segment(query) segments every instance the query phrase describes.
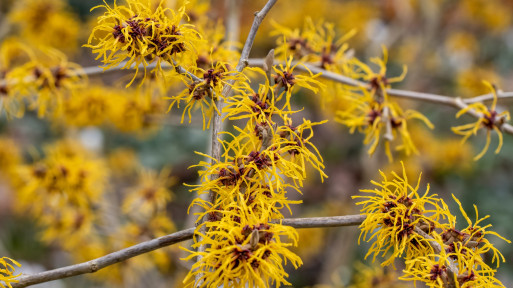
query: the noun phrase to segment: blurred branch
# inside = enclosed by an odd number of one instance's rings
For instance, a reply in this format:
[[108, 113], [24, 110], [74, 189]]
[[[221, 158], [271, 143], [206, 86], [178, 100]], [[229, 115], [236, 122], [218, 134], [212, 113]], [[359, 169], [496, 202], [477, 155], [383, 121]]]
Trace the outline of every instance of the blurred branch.
[[[470, 104], [478, 102], [491, 101], [492, 101], [494, 97], [492, 93], [488, 93], [480, 96], [473, 97], [473, 98], [466, 99], [463, 101], [467, 104]], [[500, 99], [505, 99], [509, 98], [513, 99], [513, 92], [504, 92], [500, 90], [497, 90], [497, 98]]]
[[[190, 228], [161, 237], [140, 243], [135, 245], [109, 254], [90, 261], [30, 275], [24, 275], [17, 278], [18, 283], [12, 283], [12, 288], [18, 288], [75, 276], [89, 273], [93, 273], [108, 266], [127, 260], [136, 256], [150, 252], [160, 248], [166, 247], [192, 238], [196, 228]], [[347, 215], [345, 216], [321, 217], [284, 219], [273, 222], [296, 228], [312, 228], [327, 227], [356, 226], [361, 224], [366, 217], [363, 215]]]
[[[88, 67], [83, 68], [82, 71], [85, 75], [92, 76], [100, 74], [116, 72], [123, 70], [127, 70], [136, 67], [131, 67], [125, 68], [127, 61], [123, 61], [117, 66], [108, 68], [107, 70], [102, 67], [98, 66], [94, 66]], [[160, 63], [160, 66], [167, 68], [174, 67], [177, 73], [187, 75], [194, 81], [202, 81], [202, 79], [196, 76], [178, 64], [173, 60], [173, 66], [168, 63]], [[158, 63], [154, 62], [147, 65], [146, 67], [141, 64], [138, 68], [154, 69]]]

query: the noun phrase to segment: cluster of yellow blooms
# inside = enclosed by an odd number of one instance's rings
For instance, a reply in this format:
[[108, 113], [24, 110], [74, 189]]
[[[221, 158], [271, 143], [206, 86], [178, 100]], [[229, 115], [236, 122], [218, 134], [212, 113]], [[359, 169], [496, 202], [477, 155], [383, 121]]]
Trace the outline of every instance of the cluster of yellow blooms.
[[76, 50], [80, 31], [80, 24], [76, 16], [72, 12], [66, 0], [21, 0], [15, 2], [14, 6], [11, 13], [9, 13], [9, 21], [19, 29], [19, 36], [30, 44], [30, 46], [39, 45], [49, 46], [72, 53]]
[[94, 53], [98, 53], [97, 60], [101, 57], [106, 69], [120, 65], [123, 61], [128, 60], [123, 64], [123, 68], [131, 68], [135, 63], [136, 73], [128, 86], [134, 81], [140, 64], [144, 65], [146, 75], [146, 65], [156, 60], [156, 67], [153, 71], [161, 72], [162, 61], [174, 66], [177, 60], [183, 66], [189, 66], [195, 64], [196, 56], [195, 48], [201, 40], [196, 30], [192, 28], [190, 24], [180, 24], [185, 15], [185, 5], [176, 12], [163, 6], [161, 2], [154, 10], [149, 1], [126, 0], [126, 6], [116, 4], [112, 7], [107, 4], [94, 7], [108, 10], [98, 20], [98, 24], [93, 30], [86, 46], [92, 48]]
[[[213, 203], [197, 198], [193, 203], [206, 209], [199, 219], [207, 217], [209, 221], [201, 224], [206, 231], [193, 247], [208, 245], [205, 251], [192, 252], [188, 259], [200, 256], [186, 279], [188, 286], [216, 287], [222, 284], [226, 287], [267, 287], [272, 283], [278, 287], [283, 284], [290, 285], [285, 279], [286, 275], [283, 265], [290, 261], [296, 269], [303, 262], [286, 247], [297, 244], [297, 234], [293, 228], [282, 225], [275, 221], [283, 218], [282, 209], [301, 202], [289, 200], [285, 193], [291, 190], [299, 191], [306, 176], [308, 166], [312, 167], [320, 173], [321, 179], [326, 176], [322, 170], [324, 166], [317, 150], [310, 140], [313, 135], [312, 127], [322, 123], [313, 123], [307, 120], [297, 126], [292, 123], [291, 115], [297, 112], [290, 109], [290, 96], [299, 86], [314, 90], [319, 83], [310, 76], [295, 75], [289, 61], [286, 66], [274, 66], [275, 85], [271, 84], [267, 72], [259, 68], [247, 68], [248, 72], [262, 76], [265, 80], [256, 91], [246, 82], [242, 82], [234, 89], [238, 92], [227, 100], [227, 105], [223, 111], [229, 120], [242, 119], [247, 121], [244, 128], [234, 127], [237, 134], [224, 132], [229, 139], [221, 141], [223, 148], [222, 161], [202, 162], [198, 166], [206, 169], [200, 172], [202, 184], [192, 189], [200, 194], [213, 192], [216, 196]], [[288, 238], [292, 243], [282, 242]], [[201, 276], [196, 279], [192, 279], [197, 275]]]
[[79, 65], [69, 62], [64, 54], [57, 50], [52, 48], [30, 49], [20, 42], [12, 39], [3, 42], [0, 46], [0, 94], [3, 100], [1, 106], [7, 115], [19, 117], [23, 116], [25, 109], [25, 103], [28, 102], [30, 110], [37, 110], [39, 116], [43, 117], [49, 112], [59, 113], [62, 107], [62, 103], [69, 94], [71, 90], [84, 85], [86, 80]]
[[399, 176], [393, 171], [393, 179], [389, 179], [385, 174], [381, 172], [383, 178], [381, 182], [372, 181], [376, 188], [372, 190], [361, 190], [367, 196], [353, 196], [363, 200], [356, 204], [362, 205], [361, 213], [368, 216], [361, 225], [361, 239], [373, 242], [366, 256], [372, 255], [374, 260], [377, 256], [388, 257], [381, 265], [391, 265], [396, 258], [401, 258], [405, 260], [406, 266], [400, 279], [426, 283], [430, 287], [504, 287], [500, 281], [494, 277], [496, 270], [484, 262], [484, 254], [489, 253], [493, 256], [492, 263], [498, 267], [500, 262], [505, 260], [503, 256], [485, 236], [494, 235], [510, 243], [510, 241], [488, 229], [492, 226], [479, 224], [489, 216], [479, 218], [477, 209], [475, 205], [476, 219], [473, 223], [462, 208], [460, 202], [453, 196], [460, 208], [462, 214], [468, 225], [462, 229], [456, 228], [456, 218], [449, 210], [444, 201], [435, 194], [429, 195], [429, 185], [424, 193], [420, 193], [420, 178], [415, 186], [410, 185], [403, 165], [403, 175]]
[[[163, 169], [160, 173], [142, 168], [134, 159], [130, 160], [130, 153], [124, 150], [114, 151], [108, 164], [83, 147], [78, 142], [70, 140], [60, 141], [48, 146], [44, 150], [45, 156], [31, 164], [22, 164], [20, 150], [12, 140], [0, 139], [0, 152], [0, 177], [9, 184], [14, 191], [17, 203], [15, 212], [20, 215], [32, 217], [40, 230], [38, 237], [44, 242], [61, 247], [76, 261], [86, 261], [135, 244], [141, 241], [166, 235], [175, 230], [175, 225], [167, 213], [166, 207], [172, 199], [172, 192], [168, 189], [176, 182], [170, 176], [170, 169]], [[155, 266], [167, 270], [171, 265], [171, 256], [169, 251], [159, 250], [140, 257], [135, 261], [128, 261], [126, 265], [114, 266], [99, 272], [94, 276], [107, 281], [112, 285], [136, 279]], [[12, 273], [17, 262], [0, 259], [0, 287], [17, 281]], [[121, 191], [113, 191], [106, 181], [121, 181], [126, 184], [130, 183], [132, 188]], [[119, 205], [106, 199], [113, 196], [109, 192], [120, 192]], [[111, 221], [113, 213], [117, 215], [117, 221]], [[109, 178], [110, 171], [118, 173]], [[124, 160], [120, 168], [119, 159]], [[125, 175], [118, 175], [121, 169]], [[112, 230], [116, 236], [112, 238]]]
[[353, 79], [363, 81], [367, 85], [346, 85], [339, 83], [329, 83], [327, 89], [321, 93], [323, 106], [332, 109], [335, 114], [335, 120], [349, 128], [351, 133], [357, 130], [365, 135], [364, 144], [370, 145], [368, 153], [372, 155], [384, 137], [385, 143], [385, 151], [390, 161], [392, 161], [391, 145], [398, 134], [402, 143], [394, 143], [396, 150], [402, 150], [407, 155], [418, 152], [410, 136], [407, 126], [407, 121], [417, 119], [425, 123], [428, 127], [433, 128], [431, 122], [420, 113], [414, 110], [403, 110], [397, 101], [390, 99], [386, 90], [392, 83], [401, 81], [407, 72], [405, 67], [403, 74], [397, 77], [386, 77], [387, 49], [383, 49], [384, 55], [383, 59], [375, 58], [370, 60], [379, 67], [379, 71], [375, 72], [366, 64], [353, 57], [352, 52], [345, 41], [353, 35], [353, 31], [335, 40], [334, 25], [327, 23], [315, 24], [308, 18], [303, 31], [293, 30], [277, 25], [273, 34], [280, 35], [277, 51], [283, 54], [293, 54], [331, 72], [335, 72]]
[[[71, 254], [76, 261], [85, 261], [134, 244], [145, 239], [163, 236], [175, 230], [174, 224], [167, 214], [166, 206], [172, 199], [172, 192], [167, 188], [175, 182], [169, 177], [170, 171], [164, 168], [159, 175], [153, 171], [142, 169], [134, 162], [135, 181], [130, 189], [125, 189], [122, 200], [119, 204], [122, 208], [116, 213], [114, 207], [106, 205], [111, 202], [106, 200], [108, 188], [109, 171], [116, 168], [97, 158], [75, 141], [66, 140], [47, 147], [45, 158], [31, 165], [19, 165], [16, 169], [18, 176], [13, 184], [17, 192], [17, 208], [22, 215], [32, 215], [42, 229], [41, 236], [42, 240], [48, 243], [58, 244]], [[138, 259], [137, 263], [129, 262], [125, 266], [114, 267], [101, 272], [98, 277], [114, 282], [126, 281], [129, 273], [133, 279], [155, 264], [161, 267], [168, 267], [170, 262], [169, 255], [163, 251], [156, 251]], [[105, 215], [119, 213], [120, 223], [111, 223]], [[116, 237], [104, 236], [104, 229], [115, 230]], [[125, 158], [126, 152], [119, 156]], [[123, 167], [126, 171], [128, 166]]]
[[50, 242], [57, 241], [69, 250], [78, 247], [83, 243], [76, 243], [73, 239], [84, 239], [91, 231], [98, 215], [98, 209], [102, 201], [104, 189], [108, 175], [104, 163], [91, 157], [77, 142], [65, 140], [46, 148], [46, 158], [32, 165], [19, 167], [19, 178], [17, 200], [17, 208], [23, 213], [29, 212], [37, 218], [40, 225], [46, 227], [42, 236], [43, 240]]

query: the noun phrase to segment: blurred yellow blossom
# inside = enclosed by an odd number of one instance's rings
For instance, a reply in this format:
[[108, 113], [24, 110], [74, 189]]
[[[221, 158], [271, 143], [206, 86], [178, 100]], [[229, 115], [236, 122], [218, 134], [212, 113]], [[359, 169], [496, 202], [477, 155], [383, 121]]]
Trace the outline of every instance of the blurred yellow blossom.
[[73, 52], [76, 50], [80, 28], [80, 24], [77, 20], [77, 16], [72, 13], [67, 1], [59, 0], [22, 0], [16, 2], [15, 7], [9, 15], [9, 19], [21, 28], [20, 36], [26, 41], [36, 45], [44, 45], [64, 50], [68, 52]]
[[[108, 174], [105, 165], [102, 160], [96, 159], [77, 142], [70, 140], [63, 140], [45, 148], [46, 157], [31, 165], [24, 165], [19, 168], [20, 182], [17, 188], [17, 209], [22, 213], [28, 213], [38, 219], [39, 224], [43, 226], [43, 236], [46, 241], [60, 241], [68, 247], [72, 247], [89, 234], [97, 216], [96, 211], [101, 202]], [[64, 239], [61, 235], [68, 235]]]
[[388, 267], [384, 267], [374, 264], [370, 266], [364, 265], [363, 263], [357, 262], [355, 265], [356, 274], [353, 277], [353, 284], [347, 288], [404, 288], [409, 287], [407, 284], [397, 279], [399, 275], [397, 275], [396, 270]]
[[483, 66], [478, 67], [472, 66], [468, 68], [458, 72], [456, 79], [456, 83], [458, 91], [462, 98], [467, 98], [485, 94], [489, 93], [490, 91], [488, 87], [482, 84], [482, 79], [488, 79], [489, 82], [494, 83], [500, 86], [501, 78], [491, 67]]

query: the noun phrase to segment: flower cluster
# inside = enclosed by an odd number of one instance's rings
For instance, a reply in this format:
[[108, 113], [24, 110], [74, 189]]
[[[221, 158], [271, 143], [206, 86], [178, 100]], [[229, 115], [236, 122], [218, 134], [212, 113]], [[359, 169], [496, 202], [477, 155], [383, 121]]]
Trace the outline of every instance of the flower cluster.
[[[206, 168], [200, 172], [202, 184], [192, 189], [200, 194], [214, 193], [215, 197], [214, 203], [197, 198], [193, 203], [202, 206], [206, 211], [200, 214], [200, 220], [204, 217], [209, 220], [201, 225], [199, 231], [204, 227], [205, 233], [198, 232], [201, 237], [194, 246], [207, 246], [205, 251], [192, 252], [188, 259], [198, 256], [200, 260], [194, 266], [185, 281], [189, 286], [216, 287], [222, 284], [226, 287], [268, 287], [272, 284], [278, 287], [283, 284], [288, 285], [282, 263], [289, 261], [296, 267], [302, 264], [301, 259], [286, 248], [297, 243], [297, 234], [293, 229], [271, 221], [283, 218], [282, 209], [290, 209], [290, 205], [301, 202], [289, 200], [286, 194], [290, 190], [299, 191], [307, 175], [308, 168], [312, 167], [319, 172], [321, 179], [326, 176], [323, 171], [322, 159], [314, 145], [309, 141], [313, 136], [312, 126], [320, 124], [305, 120], [300, 125], [294, 125], [290, 116], [296, 112], [290, 109], [290, 96], [297, 87], [304, 87], [316, 90], [317, 81], [311, 76], [294, 75], [289, 61], [287, 66], [270, 67], [267, 71], [257, 68], [247, 68], [249, 73], [262, 76], [265, 80], [256, 91], [246, 82], [239, 83], [238, 95], [229, 98], [223, 111], [228, 119], [246, 119], [245, 128], [234, 127], [237, 134], [225, 132], [228, 139], [220, 141], [223, 147], [222, 161], [202, 162], [196, 166]], [[284, 84], [281, 80], [272, 85], [268, 76], [272, 68], [277, 74], [270, 76], [278, 80], [287, 73], [288, 78], [294, 80]], [[286, 236], [292, 243], [285, 242], [280, 236]]]
[[[2, 172], [14, 170], [11, 174], [15, 178], [13, 185], [17, 194], [17, 213], [34, 218], [40, 229], [40, 240], [63, 248], [77, 262], [87, 261], [146, 240], [166, 235], [175, 231], [175, 226], [166, 209], [173, 198], [173, 194], [169, 188], [176, 182], [168, 169], [163, 169], [160, 173], [142, 167], [134, 159], [132, 164], [127, 164], [127, 150], [117, 151], [111, 153], [123, 157], [124, 163], [109, 165], [75, 141], [64, 140], [44, 148], [45, 157], [30, 165], [17, 163], [6, 157], [1, 158], [6, 161], [0, 165]], [[171, 256], [168, 251], [158, 250], [140, 257], [135, 261], [129, 261], [123, 265], [107, 268], [94, 276], [108, 282], [112, 285], [117, 284], [122, 285], [131, 279], [137, 279], [153, 267], [157, 266], [162, 269], [171, 269]], [[113, 187], [117, 180], [129, 188], [112, 191], [111, 185], [107, 186], [108, 181]], [[116, 177], [109, 178], [111, 170], [118, 169]], [[119, 192], [114, 203], [111, 199], [112, 192]], [[9, 142], [1, 145], [7, 149]], [[120, 175], [119, 169], [128, 174]], [[8, 169], [12, 165], [17, 166]]]
[[496, 132], [499, 139], [499, 143], [495, 151], [497, 155], [501, 149], [503, 142], [501, 127], [505, 122], [510, 120], [510, 115], [508, 111], [498, 112], [496, 108], [497, 104], [497, 88], [493, 85], [487, 82], [483, 83], [489, 87], [493, 96], [493, 101], [490, 108], [486, 107], [483, 103], [479, 102], [473, 103], [460, 110], [456, 115], [457, 118], [466, 113], [476, 113], [479, 119], [475, 122], [451, 128], [453, 132], [459, 135], [464, 135], [462, 142], [465, 142], [471, 135], [475, 135], [480, 128], [486, 128], [487, 133], [485, 145], [481, 152], [474, 157], [474, 160], [478, 160], [485, 154], [489, 147], [491, 138], [491, 132], [492, 130]]
[[491, 225], [480, 226], [481, 221], [489, 217], [479, 218], [476, 206], [476, 221], [472, 222], [462, 208], [460, 203], [453, 195], [468, 226], [460, 230], [456, 228], [456, 217], [452, 215], [444, 201], [435, 194], [428, 195], [429, 186], [421, 197], [419, 193], [420, 176], [416, 186], [409, 185], [406, 175], [406, 171], [403, 165], [403, 177], [393, 173], [393, 179], [389, 180], [384, 173], [380, 173], [384, 180], [380, 183], [371, 181], [377, 188], [370, 190], [360, 190], [369, 196], [353, 196], [362, 200], [356, 204], [363, 206], [361, 210], [367, 217], [361, 225], [361, 238], [366, 241], [374, 241], [366, 256], [373, 255], [373, 261], [379, 255], [383, 257], [389, 257], [381, 265], [392, 265], [394, 259], [401, 258], [405, 260], [406, 266], [400, 279], [424, 282], [430, 287], [505, 287], [494, 277], [496, 270], [484, 262], [484, 254], [489, 253], [493, 254], [492, 262], [498, 267], [500, 262], [505, 260], [502, 255], [485, 236], [494, 235], [506, 241], [510, 242], [495, 232], [487, 230]]
[[41, 118], [49, 113], [60, 113], [64, 99], [69, 96], [70, 92], [79, 87], [84, 86], [86, 79], [80, 66], [79, 65], [68, 61], [66, 56], [61, 52], [52, 48], [31, 49], [26, 47], [23, 43], [15, 40], [4, 41], [0, 46], [0, 94], [3, 100], [1, 105], [3, 109], [8, 117], [12, 116], [21, 117], [24, 113], [26, 104], [32, 110], [36, 110]]
[[101, 160], [94, 159], [79, 143], [69, 140], [64, 140], [47, 148], [45, 158], [31, 165], [22, 166], [19, 168], [18, 209], [23, 212], [28, 212], [36, 217], [40, 225], [46, 227], [41, 238], [49, 242], [66, 240], [61, 244], [68, 247], [76, 247], [77, 241], [90, 234], [95, 217], [99, 217], [95, 213], [101, 203], [107, 176], [105, 165]]
[[355, 29], [337, 39], [333, 23], [328, 23], [324, 22], [314, 23], [309, 16], [305, 20], [303, 30], [292, 29], [273, 23], [275, 28], [270, 35], [278, 36], [276, 52], [277, 55], [292, 55], [296, 58], [311, 63], [324, 69], [344, 74], [348, 63], [352, 60], [348, 57], [349, 51], [349, 46], [345, 42], [355, 34]]
[[80, 24], [77, 20], [77, 16], [72, 13], [67, 1], [61, 0], [23, 0], [21, 1], [16, 1], [16, 5], [9, 15], [10, 22], [19, 27], [19, 31], [21, 38], [33, 45], [44, 45], [71, 52], [75, 51], [77, 47], [77, 41], [79, 36]]
[[[218, 221], [204, 223], [209, 230], [208, 235], [199, 235], [204, 237], [202, 241], [195, 244], [196, 248], [203, 244], [209, 245], [205, 252], [192, 253], [186, 260], [200, 255], [204, 257], [193, 265], [192, 269], [204, 272], [199, 281], [208, 287], [247, 287], [270, 287], [272, 283], [278, 287], [283, 284], [290, 285], [285, 279], [288, 275], [284, 270], [283, 265], [290, 261], [296, 269], [302, 263], [301, 259], [287, 248], [288, 246], [297, 245], [297, 234], [293, 228], [278, 224], [268, 223], [273, 213], [270, 209], [256, 214], [250, 206], [244, 205], [246, 201], [242, 200], [229, 204]], [[194, 283], [190, 278], [196, 274], [190, 273], [184, 281]], [[284, 240], [293, 242], [291, 243], [281, 242]]]
[[20, 275], [13, 275], [15, 270], [15, 266], [20, 267], [21, 265], [17, 262], [14, 260], [7, 257], [3, 257], [1, 258], [0, 259], [0, 285], [2, 288], [9, 287], [7, 288], [12, 288], [11, 282], [12, 283], [16, 283], [18, 282], [15, 278]]
[[430, 129], [434, 127], [427, 118], [420, 113], [414, 110], [403, 110], [398, 102], [390, 99], [386, 91], [392, 83], [400, 81], [404, 78], [406, 71], [404, 67], [403, 74], [397, 77], [386, 77], [387, 50], [383, 48], [384, 54], [383, 59], [375, 58], [370, 60], [379, 67], [379, 72], [375, 72], [367, 65], [357, 60], [354, 61], [354, 69], [352, 77], [355, 79], [360, 79], [369, 84], [367, 87], [360, 87], [347, 90], [343, 97], [348, 102], [345, 107], [336, 112], [336, 121], [348, 127], [352, 133], [356, 130], [365, 134], [364, 144], [370, 144], [368, 152], [371, 155], [375, 152], [378, 145], [382, 139], [385, 140], [385, 152], [391, 162], [393, 158], [390, 146], [399, 135], [400, 143], [395, 143], [395, 149], [403, 151], [407, 155], [418, 152], [411, 138], [408, 128], [408, 121], [412, 119], [416, 119], [426, 124]]
[[[201, 39], [196, 30], [189, 24], [181, 24], [182, 19], [186, 17], [184, 5], [177, 11], [164, 7], [162, 0], [156, 8], [151, 5], [151, 1], [126, 0], [126, 5], [118, 5], [110, 6], [104, 1], [105, 5], [100, 5], [93, 8], [103, 8], [107, 10], [104, 14], [98, 18], [98, 24], [93, 30], [90, 36], [86, 47], [92, 48], [93, 53], [98, 53], [97, 59], [102, 58], [105, 70], [122, 64], [124, 69], [135, 65], [137, 71], [128, 86], [134, 81], [140, 64], [144, 66], [145, 70], [149, 63], [156, 61], [156, 67], [153, 71], [161, 72], [162, 61], [176, 67], [176, 62], [186, 66], [195, 64], [197, 56], [195, 50], [196, 45]], [[121, 63], [126, 60], [126, 63]]]
[[[345, 41], [355, 33], [351, 32], [335, 40], [335, 34], [333, 25], [320, 23], [315, 26], [311, 20], [307, 19], [303, 31], [293, 30], [277, 25], [273, 35], [279, 35], [277, 51], [284, 55], [288, 53], [301, 56], [312, 64], [329, 71], [338, 73], [351, 79], [363, 81], [367, 85], [360, 85], [356, 80], [351, 86], [339, 83], [329, 83], [328, 88], [321, 94], [322, 106], [335, 114], [335, 120], [349, 128], [351, 133], [357, 130], [365, 135], [364, 144], [369, 145], [368, 154], [373, 155], [380, 142], [385, 139], [385, 152], [391, 162], [393, 158], [391, 147], [392, 142], [396, 150], [401, 150], [407, 155], [418, 152], [412, 140], [407, 126], [408, 120], [416, 119], [426, 124], [429, 128], [433, 128], [431, 122], [420, 113], [414, 110], [404, 110], [398, 102], [393, 100], [388, 96], [387, 91], [392, 83], [402, 81], [406, 74], [406, 66], [401, 75], [396, 77], [388, 77], [386, 66], [388, 55], [387, 50], [383, 48], [383, 59], [373, 57], [371, 60], [380, 70], [376, 73], [371, 67], [352, 56]], [[401, 141], [393, 141], [399, 137]], [[284, 81], [288, 77], [282, 77]]]

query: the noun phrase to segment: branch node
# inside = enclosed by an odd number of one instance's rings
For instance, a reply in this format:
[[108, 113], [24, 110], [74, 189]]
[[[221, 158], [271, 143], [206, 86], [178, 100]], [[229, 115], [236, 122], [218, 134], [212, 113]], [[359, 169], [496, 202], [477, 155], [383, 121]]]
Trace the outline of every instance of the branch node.
[[94, 260], [90, 262], [90, 267], [91, 273], [93, 273], [99, 270], [100, 269], [96, 261], [94, 261]]

